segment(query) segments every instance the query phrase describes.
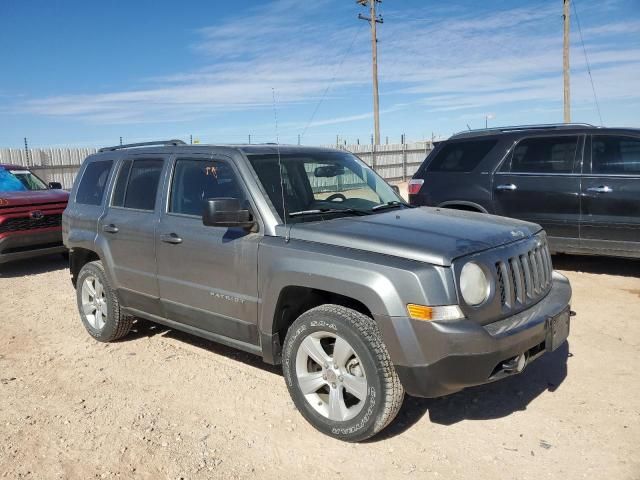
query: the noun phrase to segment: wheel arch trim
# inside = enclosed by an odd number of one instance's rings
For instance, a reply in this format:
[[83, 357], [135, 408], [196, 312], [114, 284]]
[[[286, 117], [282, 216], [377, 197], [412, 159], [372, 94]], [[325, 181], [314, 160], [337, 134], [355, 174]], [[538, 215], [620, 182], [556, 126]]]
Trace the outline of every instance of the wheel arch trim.
[[488, 210], [481, 205], [477, 203], [468, 201], [460, 200], [452, 200], [450, 201], [443, 202], [437, 206], [439, 207], [446, 208], [452, 208], [458, 206], [470, 207], [475, 209], [482, 213], [489, 214]]

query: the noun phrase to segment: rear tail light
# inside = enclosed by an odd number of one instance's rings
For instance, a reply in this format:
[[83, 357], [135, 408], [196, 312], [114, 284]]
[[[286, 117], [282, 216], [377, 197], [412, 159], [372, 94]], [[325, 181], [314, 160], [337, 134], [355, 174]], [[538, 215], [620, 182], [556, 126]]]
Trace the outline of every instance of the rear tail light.
[[424, 183], [424, 179], [411, 179], [408, 185], [408, 192], [410, 195], [414, 195], [418, 194]]

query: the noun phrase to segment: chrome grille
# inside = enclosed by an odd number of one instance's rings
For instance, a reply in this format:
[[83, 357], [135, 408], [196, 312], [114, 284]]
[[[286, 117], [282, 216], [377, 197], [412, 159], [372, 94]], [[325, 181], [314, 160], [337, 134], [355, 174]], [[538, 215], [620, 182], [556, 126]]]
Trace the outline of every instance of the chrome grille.
[[525, 253], [511, 257], [504, 261], [498, 261], [495, 265], [496, 270], [497, 288], [500, 298], [501, 305], [505, 308], [512, 309], [533, 304], [549, 291], [552, 281], [552, 264], [548, 246], [546, 241]]
[[53, 215], [45, 215], [41, 218], [37, 219], [32, 219], [27, 217], [19, 218], [10, 218], [4, 221], [0, 226], [0, 234], [10, 232], [24, 231], [43, 228], [56, 227], [61, 225], [62, 214], [55, 214]]

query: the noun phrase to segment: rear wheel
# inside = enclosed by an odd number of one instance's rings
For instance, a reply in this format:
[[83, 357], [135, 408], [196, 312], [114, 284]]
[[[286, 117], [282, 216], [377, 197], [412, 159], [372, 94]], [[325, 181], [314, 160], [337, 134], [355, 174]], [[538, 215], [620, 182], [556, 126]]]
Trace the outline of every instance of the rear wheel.
[[80, 314], [83, 324], [91, 336], [100, 342], [108, 342], [116, 340], [124, 336], [129, 332], [133, 322], [133, 317], [126, 316], [121, 311], [116, 292], [112, 290], [100, 261], [94, 261], [83, 266], [78, 275], [77, 284], [77, 301]]
[[324, 305], [308, 311], [299, 317], [289, 329], [284, 345], [283, 370], [289, 391], [297, 407], [305, 418], [317, 429], [333, 437], [348, 441], [361, 441], [375, 435], [395, 418], [402, 403], [404, 392], [374, 320], [356, 311], [337, 305]]

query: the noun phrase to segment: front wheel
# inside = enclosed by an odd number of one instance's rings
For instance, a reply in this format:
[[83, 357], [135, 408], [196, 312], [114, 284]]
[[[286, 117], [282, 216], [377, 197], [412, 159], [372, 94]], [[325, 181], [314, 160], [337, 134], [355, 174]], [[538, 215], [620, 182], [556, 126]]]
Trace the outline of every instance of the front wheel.
[[402, 404], [404, 392], [374, 320], [354, 310], [336, 305], [322, 305], [304, 313], [291, 325], [285, 340], [283, 358], [283, 370], [289, 392], [298, 410], [315, 428], [326, 434], [345, 441], [362, 441], [376, 434], [388, 425], [396, 416]]

